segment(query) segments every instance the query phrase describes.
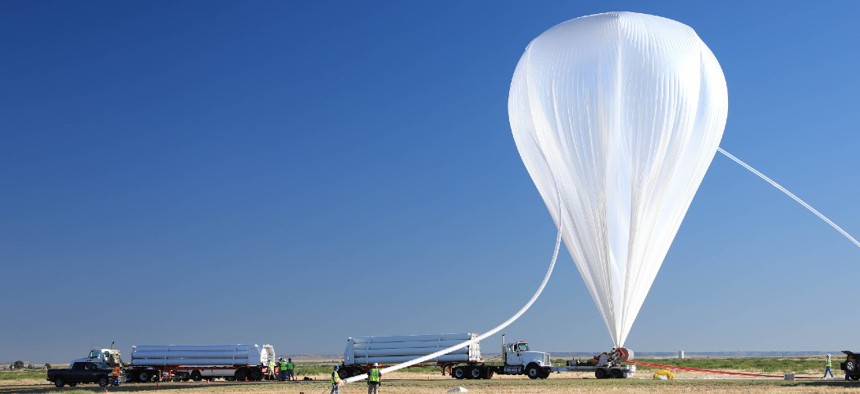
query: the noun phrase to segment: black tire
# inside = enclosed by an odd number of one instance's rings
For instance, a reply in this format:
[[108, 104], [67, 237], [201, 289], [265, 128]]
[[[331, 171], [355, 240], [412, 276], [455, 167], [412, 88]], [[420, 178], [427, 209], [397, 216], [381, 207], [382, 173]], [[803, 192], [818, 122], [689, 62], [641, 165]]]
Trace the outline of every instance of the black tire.
[[190, 377], [191, 379], [198, 382], [202, 380], [202, 375], [200, 371], [195, 369], [195, 370], [192, 371]]
[[263, 377], [263, 374], [261, 370], [257, 368], [253, 368], [249, 370], [249, 380], [254, 381], [261, 381]]
[[483, 378], [483, 374], [481, 368], [477, 366], [474, 366], [469, 369], [469, 378], [472, 379], [481, 379]]
[[347, 379], [352, 376], [352, 372], [351, 374], [352, 369], [350, 368], [339, 368], [337, 372], [338, 376], [342, 379]]
[[595, 377], [598, 379], [604, 379], [608, 377], [608, 374], [606, 370], [602, 368], [600, 368], [595, 371]]
[[451, 376], [459, 380], [466, 378], [466, 372], [464, 368], [462, 367], [457, 367], [452, 370]]
[[[234, 374], [236, 381], [243, 381], [246, 379], [247, 373], [246, 369], [243, 367], [238, 369], [237, 369], [235, 373]], [[194, 379], [194, 377], [193, 372], [191, 378]]]
[[622, 370], [618, 369], [614, 369], [610, 370], [610, 376], [613, 378], [624, 378], [624, 375]]
[[542, 371], [542, 373], [539, 378], [542, 379], [547, 379], [551, 373], [551, 370], [548, 368], [544, 368]]
[[853, 375], [849, 375], [849, 377], [850, 379], [855, 381], [860, 380], [860, 375], [855, 374]]
[[527, 366], [525, 371], [527, 376], [531, 379], [538, 379], [543, 373], [542, 369], [536, 364], [532, 363]]
[[59, 388], [63, 387], [65, 383], [64, 382], [61, 378], [56, 378], [54, 382], [55, 386]]
[[137, 376], [137, 380], [140, 382], [149, 382], [149, 379], [151, 379], [151, 377], [148, 371], [140, 371], [138, 375]]
[[103, 377], [99, 379], [98, 382], [99, 387], [107, 387], [109, 384], [110, 383], [108, 378], [107, 377]]

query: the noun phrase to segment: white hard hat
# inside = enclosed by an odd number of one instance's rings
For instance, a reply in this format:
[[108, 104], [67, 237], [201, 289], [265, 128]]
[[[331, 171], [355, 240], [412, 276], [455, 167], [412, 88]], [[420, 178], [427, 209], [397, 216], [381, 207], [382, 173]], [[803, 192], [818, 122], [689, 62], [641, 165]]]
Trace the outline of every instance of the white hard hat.
[[377, 367], [380, 365], [378, 363], [374, 363], [373, 366], [373, 367]]

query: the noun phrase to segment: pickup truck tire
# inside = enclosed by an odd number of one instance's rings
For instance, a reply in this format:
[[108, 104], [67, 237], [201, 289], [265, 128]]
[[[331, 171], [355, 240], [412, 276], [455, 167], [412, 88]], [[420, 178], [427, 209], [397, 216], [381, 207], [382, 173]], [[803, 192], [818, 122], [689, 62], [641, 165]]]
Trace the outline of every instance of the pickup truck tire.
[[109, 379], [107, 377], [103, 377], [98, 380], [98, 385], [101, 387], [107, 387], [109, 383]]
[[56, 378], [54, 382], [55, 386], [59, 388], [63, 387], [65, 383], [64, 382], [61, 378]]
[[527, 365], [526, 369], [526, 373], [530, 379], [538, 379], [543, 373], [543, 372], [537, 364], [531, 363]]

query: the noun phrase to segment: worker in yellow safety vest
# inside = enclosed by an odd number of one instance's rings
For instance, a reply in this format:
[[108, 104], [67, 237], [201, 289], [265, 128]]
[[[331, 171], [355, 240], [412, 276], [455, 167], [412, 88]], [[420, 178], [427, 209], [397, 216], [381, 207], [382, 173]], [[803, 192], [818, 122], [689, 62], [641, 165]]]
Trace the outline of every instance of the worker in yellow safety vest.
[[275, 372], [275, 361], [274, 359], [270, 359], [268, 363], [267, 380], [274, 380], [276, 379]]
[[281, 381], [285, 381], [286, 379], [286, 370], [287, 364], [282, 357], [281, 357], [278, 364], [279, 370], [279, 380]]
[[368, 379], [367, 377], [368, 387], [368, 394], [378, 394], [378, 389], [381, 384], [380, 380], [381, 376], [381, 373], [378, 368], [379, 367], [378, 363], [374, 363], [373, 366], [368, 373]]
[[831, 354], [826, 354], [826, 360], [824, 376], [821, 378], [822, 380], [827, 379], [828, 372], [830, 374], [830, 378], [834, 377], [832, 370], [832, 361]]
[[339, 366], [335, 365], [331, 374], [331, 389], [330, 394], [339, 394], [339, 388], [341, 384], [341, 380], [338, 374]]

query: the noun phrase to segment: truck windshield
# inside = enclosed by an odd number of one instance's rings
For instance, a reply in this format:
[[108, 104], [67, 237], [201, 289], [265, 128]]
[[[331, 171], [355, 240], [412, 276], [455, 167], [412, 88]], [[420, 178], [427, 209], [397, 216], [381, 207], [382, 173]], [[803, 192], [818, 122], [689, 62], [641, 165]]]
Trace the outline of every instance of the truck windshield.
[[526, 343], [521, 343], [517, 345], [517, 351], [522, 352], [528, 351], [529, 349], [528, 344]]
[[99, 357], [99, 352], [95, 350], [91, 350], [88, 356], [89, 359], [94, 359]]

